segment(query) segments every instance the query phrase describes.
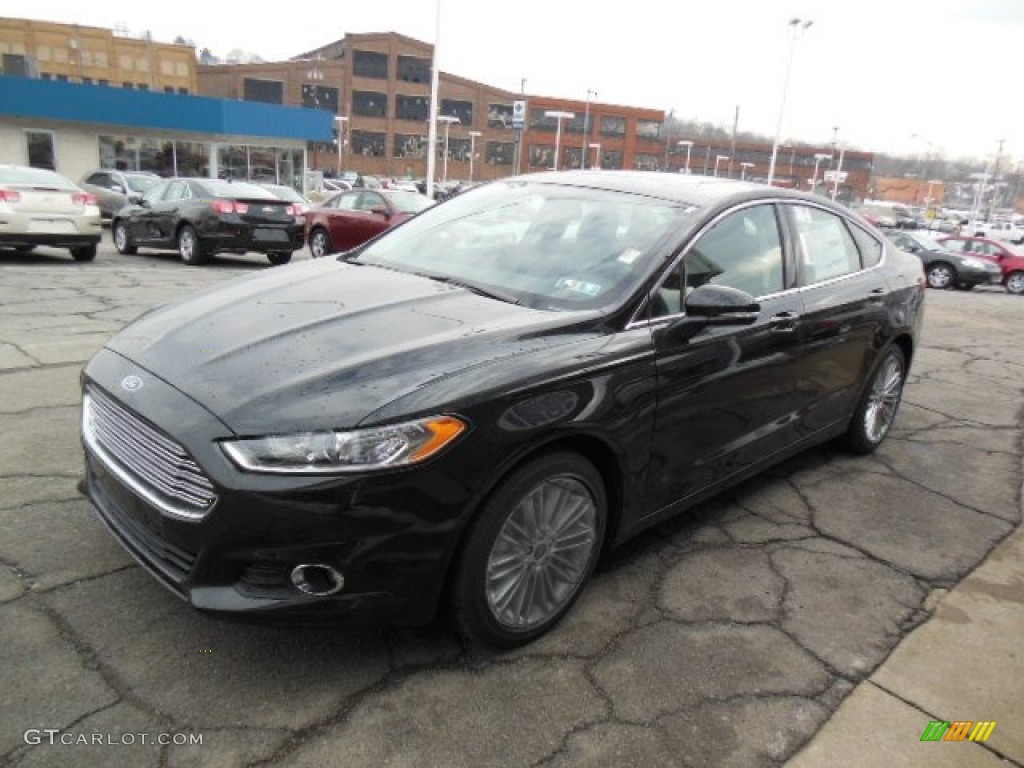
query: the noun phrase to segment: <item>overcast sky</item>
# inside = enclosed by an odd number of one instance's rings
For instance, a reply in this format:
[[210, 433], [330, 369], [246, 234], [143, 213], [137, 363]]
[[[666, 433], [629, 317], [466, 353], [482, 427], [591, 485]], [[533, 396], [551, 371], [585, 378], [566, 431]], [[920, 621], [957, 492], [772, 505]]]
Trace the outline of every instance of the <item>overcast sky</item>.
[[[908, 154], [941, 151], [953, 156], [992, 157], [1001, 138], [1005, 141], [1003, 158], [1024, 158], [1024, 100], [1021, 96], [1021, 61], [1024, 48], [1024, 0], [715, 0], [621, 3], [533, 0], [499, 3], [477, 0], [441, 0], [441, 70], [518, 92], [523, 77], [529, 93], [584, 100], [587, 89], [597, 90], [599, 102], [673, 110], [678, 116], [730, 126], [738, 104], [741, 128], [774, 136], [791, 42], [786, 22], [795, 17], [814, 22], [796, 41], [782, 137], [829, 144], [837, 125], [839, 141], [862, 149]], [[5, 7], [2, 14], [153, 33], [155, 39], [169, 42], [178, 34], [221, 56], [236, 48], [257, 53], [266, 59], [287, 58], [353, 32], [394, 31], [429, 42], [434, 41], [436, 0], [302, 2], [294, 5], [177, 0], [173, 3], [101, 3], [78, 0], [34, 0], [21, 10]]]

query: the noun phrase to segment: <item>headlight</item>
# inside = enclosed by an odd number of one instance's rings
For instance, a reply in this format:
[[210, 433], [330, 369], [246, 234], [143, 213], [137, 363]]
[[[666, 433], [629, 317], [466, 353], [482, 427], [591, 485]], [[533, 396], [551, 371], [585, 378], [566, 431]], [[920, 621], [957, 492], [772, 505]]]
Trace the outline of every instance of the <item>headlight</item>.
[[986, 269], [989, 263], [976, 258], [966, 257], [963, 260], [963, 264], [970, 267], [974, 269]]
[[465, 422], [450, 416], [437, 416], [400, 424], [348, 431], [316, 431], [225, 441], [220, 444], [231, 460], [242, 469], [255, 472], [298, 474], [346, 473], [412, 465], [435, 455], [467, 429]]

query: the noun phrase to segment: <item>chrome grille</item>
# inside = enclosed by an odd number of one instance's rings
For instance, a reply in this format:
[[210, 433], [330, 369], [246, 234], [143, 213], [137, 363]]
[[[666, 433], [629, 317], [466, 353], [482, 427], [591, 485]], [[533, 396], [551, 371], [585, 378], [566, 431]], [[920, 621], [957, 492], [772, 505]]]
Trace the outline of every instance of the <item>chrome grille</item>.
[[97, 389], [90, 387], [83, 398], [83, 436], [87, 444], [133, 489], [162, 511], [174, 516], [195, 520], [204, 517], [214, 506], [216, 498], [212, 484], [200, 468], [181, 445], [144, 421]]

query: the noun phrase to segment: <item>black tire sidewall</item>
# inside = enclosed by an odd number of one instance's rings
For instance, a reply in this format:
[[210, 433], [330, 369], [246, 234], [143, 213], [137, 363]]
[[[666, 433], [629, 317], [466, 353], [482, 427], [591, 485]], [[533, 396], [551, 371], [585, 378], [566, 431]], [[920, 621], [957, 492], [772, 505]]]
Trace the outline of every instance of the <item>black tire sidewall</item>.
[[[532, 641], [559, 623], [579, 597], [593, 573], [602, 551], [607, 524], [607, 497], [603, 480], [594, 465], [576, 453], [558, 452], [543, 455], [513, 471], [497, 487], [472, 523], [459, 554], [450, 594], [451, 608], [457, 628], [469, 643], [480, 642], [498, 648], [513, 648]], [[571, 597], [562, 608], [546, 621], [527, 630], [514, 631], [499, 623], [488, 606], [485, 591], [487, 562], [498, 534], [518, 500], [545, 480], [557, 475], [569, 475], [581, 481], [592, 494], [597, 511], [597, 535], [583, 578]]]
[[[186, 224], [179, 232], [179, 255], [184, 263], [188, 265], [199, 265], [205, 262], [205, 254], [197, 232], [191, 225]], [[180, 243], [182, 238], [186, 232], [190, 232], [193, 244], [192, 254], [191, 258], [186, 258], [181, 251]]]
[[310, 240], [311, 245], [316, 238], [321, 237], [323, 242], [323, 251], [318, 257], [315, 253], [314, 254], [311, 246], [311, 254], [314, 258], [326, 257], [330, 251], [330, 240], [325, 229], [318, 228], [313, 230]]
[[[955, 269], [950, 265], [942, 262], [929, 265], [926, 271], [926, 275], [929, 287], [939, 290], [954, 287], [957, 282], [957, 275]], [[950, 274], [950, 281], [944, 286], [936, 286], [932, 284], [931, 275], [934, 271], [943, 268]]]
[[864, 422], [872, 390], [878, 376], [882, 375], [889, 359], [895, 355], [899, 361], [901, 368], [900, 396], [893, 419], [897, 417], [902, 398], [903, 390], [906, 384], [907, 368], [906, 358], [901, 348], [892, 344], [881, 353], [871, 374], [868, 378], [860, 399], [851, 419], [844, 441], [847, 448], [858, 454], [864, 455], [874, 452], [877, 447], [882, 444], [892, 428], [891, 423], [877, 443], [867, 436]]

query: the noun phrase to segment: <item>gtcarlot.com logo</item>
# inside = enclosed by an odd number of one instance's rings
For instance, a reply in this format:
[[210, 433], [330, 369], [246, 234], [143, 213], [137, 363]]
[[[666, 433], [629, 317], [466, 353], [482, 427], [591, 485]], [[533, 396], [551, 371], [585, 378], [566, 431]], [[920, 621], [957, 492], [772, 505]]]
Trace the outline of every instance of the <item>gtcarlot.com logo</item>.
[[99, 746], [122, 746], [154, 744], [159, 745], [203, 745], [203, 735], [194, 733], [122, 733], [118, 734], [108, 733], [80, 733], [48, 728], [44, 729], [27, 729], [23, 735], [24, 742], [28, 745]]

